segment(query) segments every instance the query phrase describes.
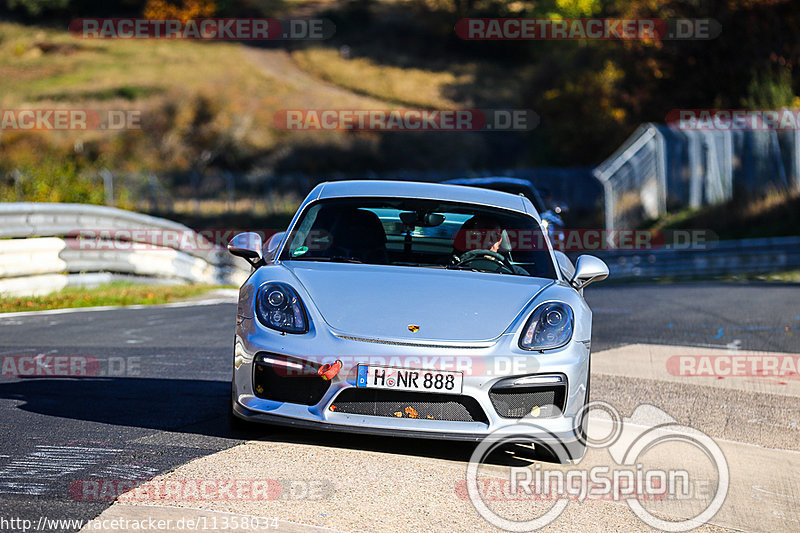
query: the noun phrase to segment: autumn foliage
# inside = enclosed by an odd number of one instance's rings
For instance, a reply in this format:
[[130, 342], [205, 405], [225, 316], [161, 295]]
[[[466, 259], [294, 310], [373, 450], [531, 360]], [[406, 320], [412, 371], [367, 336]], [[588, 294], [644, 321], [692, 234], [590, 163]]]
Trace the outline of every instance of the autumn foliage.
[[212, 17], [216, 11], [216, 3], [212, 0], [180, 0], [180, 2], [172, 2], [168, 0], [147, 0], [143, 13], [146, 18], [153, 19], [178, 19], [184, 22], [191, 19]]

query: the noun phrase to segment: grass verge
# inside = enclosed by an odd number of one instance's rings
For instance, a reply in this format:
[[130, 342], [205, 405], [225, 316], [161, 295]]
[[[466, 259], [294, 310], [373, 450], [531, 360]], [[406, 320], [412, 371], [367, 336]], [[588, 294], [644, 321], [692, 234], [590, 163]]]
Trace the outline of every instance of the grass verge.
[[136, 305], [147, 304], [163, 304], [187, 299], [205, 294], [212, 290], [223, 287], [212, 285], [142, 285], [125, 282], [116, 282], [92, 288], [67, 288], [49, 295], [39, 296], [0, 297], [0, 313], [102, 306]]
[[709, 230], [715, 234], [719, 240], [789, 236], [797, 235], [800, 224], [800, 194], [783, 191], [772, 191], [763, 197], [745, 201], [741, 200], [695, 210], [690, 209], [668, 214], [653, 224], [651, 229], [664, 230], [681, 230], [696, 229]]
[[[136, 39], [80, 40], [62, 29], [24, 25], [0, 21], [0, 109], [95, 109], [102, 118], [109, 109], [140, 112], [140, 131], [135, 126], [129, 130], [102, 129], [79, 131], [9, 132], [0, 148], [8, 168], [33, 164], [41, 159], [42, 147], [71, 154], [77, 141], [83, 142], [82, 155], [87, 161], [98, 158], [103, 165], [113, 169], [159, 171], [187, 167], [197, 159], [196, 148], [231, 155], [231, 151], [219, 146], [225, 142], [240, 147], [242, 159], [270, 150], [291, 135], [274, 127], [273, 116], [281, 108], [312, 108], [312, 97], [285, 80], [269, 76], [247, 59], [240, 43]], [[322, 107], [336, 107], [330, 102], [324, 102]]]
[[329, 48], [311, 47], [292, 52], [292, 58], [301, 68], [314, 75], [329, 82], [357, 93], [386, 101], [396, 105], [436, 109], [454, 109], [459, 107], [457, 103], [443, 95], [450, 85], [463, 84], [469, 81], [469, 76], [463, 74], [459, 76], [452, 72], [442, 71], [437, 72], [416, 68], [401, 68], [394, 66], [381, 65], [367, 58], [344, 59], [337, 50]]
[[800, 270], [794, 270], [790, 271], [776, 272], [761, 274], [750, 274], [732, 275], [725, 278], [726, 281], [763, 281], [772, 282], [795, 283], [800, 283]]

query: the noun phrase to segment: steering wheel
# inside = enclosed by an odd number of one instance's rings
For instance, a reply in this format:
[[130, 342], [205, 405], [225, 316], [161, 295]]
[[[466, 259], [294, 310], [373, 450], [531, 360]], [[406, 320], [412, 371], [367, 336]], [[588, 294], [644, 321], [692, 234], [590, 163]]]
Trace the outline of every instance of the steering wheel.
[[505, 272], [511, 274], [515, 272], [513, 267], [509, 262], [507, 258], [501, 254], [487, 249], [469, 250], [455, 262], [454, 266], [459, 267], [463, 266], [468, 267], [473, 263], [481, 262], [489, 266], [489, 268], [483, 267], [472, 267], [481, 270], [487, 270], [493, 272], [507, 271]]

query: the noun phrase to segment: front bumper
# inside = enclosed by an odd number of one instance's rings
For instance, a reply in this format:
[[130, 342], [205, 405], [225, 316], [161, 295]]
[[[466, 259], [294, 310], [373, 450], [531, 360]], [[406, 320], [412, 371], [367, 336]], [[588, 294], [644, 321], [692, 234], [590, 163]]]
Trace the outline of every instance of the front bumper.
[[[516, 434], [521, 424], [541, 430], [531, 437], [540, 442], [559, 442], [567, 444], [578, 439], [579, 416], [585, 403], [589, 364], [589, 348], [582, 342], [573, 341], [563, 348], [542, 353], [524, 351], [518, 348], [513, 335], [503, 335], [494, 342], [483, 345], [461, 345], [392, 343], [344, 338], [329, 331], [314, 330], [304, 335], [283, 335], [261, 327], [252, 319], [239, 320], [235, 342], [232, 409], [237, 417], [250, 421], [367, 434], [477, 441], [491, 434]], [[338, 412], [332, 408], [343, 391], [355, 388], [356, 366], [360, 363], [442, 370], [460, 370], [464, 372], [462, 395], [476, 401], [485, 416], [466, 421], [369, 415]], [[325, 390], [306, 404], [266, 399], [264, 391], [254, 392], [255, 357], [264, 353], [281, 355], [317, 364], [343, 360], [343, 368]], [[509, 378], [562, 375], [565, 387], [562, 409], [542, 417], [537, 411], [518, 418], [500, 416], [489, 394], [501, 382], [507, 385]], [[416, 392], [408, 392], [409, 403], [413, 403]]]
[[[417, 429], [404, 428], [400, 430], [388, 430], [380, 426], [335, 424], [251, 411], [234, 401], [233, 406], [234, 415], [243, 420], [250, 422], [264, 423], [289, 427], [333, 431], [380, 436], [400, 436], [410, 438], [420, 438], [446, 440], [476, 442], [488, 436], [485, 432], [475, 433], [457, 432], [451, 433], [439, 430]], [[576, 430], [571, 430], [562, 434], [557, 434], [549, 432], [535, 433], [534, 438], [537, 442], [569, 445], [578, 441]], [[516, 434], [509, 430], [508, 434]]]

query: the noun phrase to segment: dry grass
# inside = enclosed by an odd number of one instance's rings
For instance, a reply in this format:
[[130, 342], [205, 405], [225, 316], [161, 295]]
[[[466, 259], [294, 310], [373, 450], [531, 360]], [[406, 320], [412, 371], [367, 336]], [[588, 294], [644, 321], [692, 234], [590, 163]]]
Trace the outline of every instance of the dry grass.
[[141, 285], [119, 282], [88, 289], [80, 288], [67, 288], [49, 295], [30, 297], [0, 297], [0, 313], [101, 306], [123, 305], [160, 304], [191, 298], [202, 295], [218, 287], [209, 285]]
[[[161, 109], [165, 102], [173, 102], [181, 109], [197, 95], [208, 95], [222, 106], [217, 115], [217, 130], [230, 130], [237, 140], [258, 150], [272, 148], [287, 133], [274, 130], [273, 116], [279, 109], [311, 107], [312, 103], [306, 94], [282, 80], [268, 77], [243, 55], [243, 45], [236, 43], [169, 40], [84, 40], [76, 38], [65, 31], [0, 22], [0, 109], [20, 108], [127, 109], [142, 110], [143, 122], [148, 114]], [[65, 144], [113, 135], [102, 131], [78, 132], [45, 132], [48, 142]], [[44, 53], [41, 43], [54, 50]]]
[[274, 195], [267, 199], [240, 198], [229, 202], [222, 200], [205, 199], [199, 200], [178, 200], [172, 203], [172, 212], [182, 214], [192, 214], [197, 213], [207, 216], [226, 214], [247, 214], [253, 216], [267, 216], [277, 214], [293, 214], [301, 203], [301, 199], [295, 195]]
[[[291, 57], [275, 48], [255, 49], [239, 43], [168, 40], [81, 40], [62, 30], [0, 22], [0, 108], [115, 109], [141, 110], [142, 131], [85, 131], [3, 132], [0, 142], [0, 169], [37, 168], [47, 153], [53, 160], [80, 159], [87, 174], [104, 166], [118, 173], [136, 175], [143, 172], [176, 175], [196, 167], [206, 154], [215, 166], [223, 159], [226, 168], [257, 169], [265, 175], [273, 172], [321, 175], [333, 170], [362, 173], [403, 164], [426, 166], [450, 164], [450, 155], [434, 162], [419, 155], [418, 136], [409, 135], [383, 146], [380, 135], [368, 133], [354, 135], [344, 131], [288, 131], [277, 128], [273, 120], [277, 112], [286, 109], [329, 109], [418, 107], [436, 109], [471, 107], [471, 102], [483, 102], [482, 90], [494, 94], [496, 88], [472, 83], [486, 66], [454, 64], [431, 64], [418, 68], [387, 57], [386, 64], [365, 58], [341, 59], [337, 50], [318, 47], [295, 51]], [[452, 142], [452, 154], [467, 159], [482, 150], [470, 150], [475, 136]], [[510, 93], [518, 93], [504, 76], [488, 76]], [[138, 202], [143, 194], [132, 192], [131, 203]], [[326, 84], [316, 82], [320, 78], [331, 81]]]
[[713, 231], [720, 240], [733, 239], [797, 235], [800, 224], [800, 193], [781, 190], [772, 190], [762, 197], [748, 200], [741, 199], [714, 206], [694, 210], [690, 209], [668, 214], [655, 222], [651, 229], [701, 229]]
[[[86, 131], [3, 132], [7, 167], [35, 166], [43, 147], [69, 154], [78, 143], [98, 142], [106, 165], [125, 171], [142, 170], [157, 172], [189, 167], [196, 158], [196, 144], [193, 136], [196, 102], [203, 98], [210, 99], [214, 117], [203, 132], [215, 132], [220, 139], [227, 139], [245, 155], [269, 153], [277, 148], [288, 153], [292, 146], [320, 143], [347, 148], [354, 140], [343, 132], [311, 132], [278, 130], [274, 123], [275, 113], [283, 109], [348, 108], [360, 97], [345, 91], [326, 91], [309, 83], [299, 83], [279, 69], [274, 72], [252, 60], [254, 51], [239, 43], [169, 40], [82, 40], [63, 30], [0, 22], [0, 109], [37, 108], [106, 110], [113, 109], [140, 110], [142, 123], [157, 128], [125, 135], [103, 130]], [[400, 101], [413, 106], [453, 108], [455, 104], [440, 95], [439, 89], [456, 78], [451, 74], [373, 65], [366, 60], [332, 61], [335, 51], [317, 50], [301, 55], [311, 74], [334, 78], [334, 82], [357, 91], [377, 93], [379, 106], [394, 107]], [[363, 80], [363, 86], [349, 87], [345, 80]]]
[[[0, 79], [0, 93], [3, 105], [70, 100], [70, 95], [74, 96], [73, 101], [98, 101], [91, 95], [123, 87], [168, 90], [187, 86], [212, 87], [227, 80], [241, 82], [249, 73], [236, 59], [238, 45], [226, 43], [202, 43], [183, 41], [133, 40], [84, 40], [76, 38], [64, 31], [32, 27], [3, 22], [0, 26], [0, 70], [4, 75]], [[49, 53], [43, 52], [39, 43], [62, 46]], [[124, 103], [125, 99], [121, 98], [114, 103]]]
[[781, 283], [800, 283], [800, 270], [792, 270], [794, 271], [773, 272], [765, 274], [745, 274], [725, 276], [724, 281], [763, 281]]
[[293, 52], [292, 57], [301, 68], [322, 79], [355, 92], [399, 104], [434, 109], [452, 109], [460, 107], [455, 102], [443, 96], [446, 87], [453, 84], [469, 82], [468, 74], [457, 75], [446, 71], [436, 71], [380, 65], [365, 58], [344, 59], [336, 49], [311, 47]]
[[768, 191], [764, 197], [755, 200], [746, 205], [742, 210], [742, 215], [748, 218], [757, 217], [763, 214], [780, 208], [784, 205], [792, 201], [797, 202], [800, 198], [800, 194], [772, 188]]

